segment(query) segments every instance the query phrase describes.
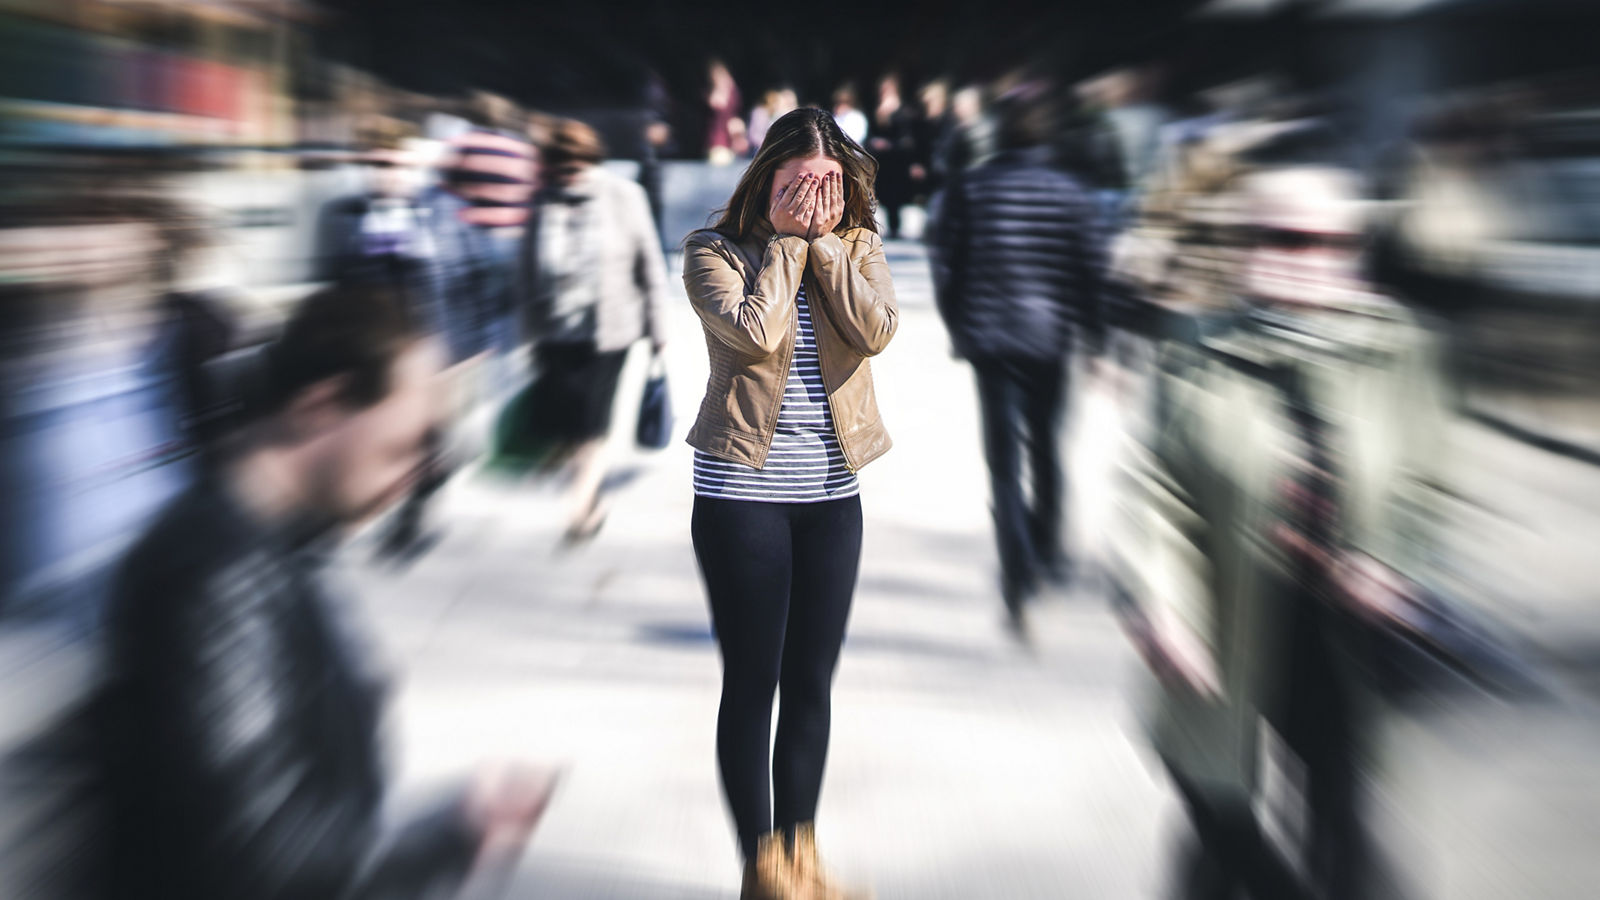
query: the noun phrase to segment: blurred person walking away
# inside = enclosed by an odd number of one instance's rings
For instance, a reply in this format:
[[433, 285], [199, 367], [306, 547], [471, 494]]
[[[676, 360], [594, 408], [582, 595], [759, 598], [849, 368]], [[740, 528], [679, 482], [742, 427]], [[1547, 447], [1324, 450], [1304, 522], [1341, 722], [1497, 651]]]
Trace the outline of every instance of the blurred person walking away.
[[151, 354], [155, 367], [171, 386], [170, 407], [177, 417], [178, 431], [201, 471], [213, 467], [220, 461], [227, 438], [238, 425], [248, 396], [239, 374], [238, 357], [228, 358], [242, 340], [243, 328], [226, 292], [195, 281], [201, 255], [212, 245], [208, 220], [176, 202], [150, 202], [147, 207], [163, 242], [156, 264], [156, 279], [164, 288], [159, 304], [161, 320]]
[[969, 85], [955, 92], [951, 97], [945, 123], [931, 148], [931, 162], [929, 173], [935, 185], [928, 202], [927, 223], [923, 238], [925, 244], [933, 242], [943, 208], [943, 199], [949, 184], [959, 174], [991, 157], [995, 150], [995, 134], [992, 119], [984, 111], [982, 90], [978, 86]]
[[387, 678], [363, 651], [348, 611], [337, 606], [319, 561], [342, 534], [401, 496], [427, 457], [425, 437], [437, 418], [436, 392], [441, 354], [394, 291], [376, 286], [340, 286], [323, 290], [302, 302], [262, 357], [270, 407], [246, 431], [229, 462], [171, 502], [117, 566], [106, 623], [107, 678], [96, 718], [98, 761], [104, 774], [109, 811], [105, 895], [123, 898], [416, 898], [444, 896], [473, 871], [492, 873], [513, 863], [550, 797], [551, 781], [522, 766], [491, 766], [433, 811], [387, 834], [380, 816], [387, 792], [380, 758], [379, 719]]
[[[971, 171], [952, 175], [930, 245], [937, 304], [957, 355], [971, 362], [976, 378], [1001, 570], [1000, 585], [1010, 628], [1019, 637], [1025, 636], [1024, 608], [1045, 580], [1066, 584], [1073, 566], [1062, 545], [1065, 485], [1057, 441], [1068, 395], [1068, 377], [1075, 336], [1097, 357], [1103, 338], [1102, 293], [1104, 254], [1093, 201], [1073, 177], [1055, 167], [1048, 141], [1053, 119], [1046, 94], [1016, 95], [997, 106], [1001, 152]], [[1031, 483], [1024, 494], [1024, 452]]]
[[[1197, 840], [1177, 871], [1185, 897], [1373, 897], [1375, 867], [1361, 812], [1363, 744], [1375, 698], [1369, 655], [1375, 636], [1395, 626], [1431, 555], [1430, 534], [1440, 503], [1437, 483], [1445, 410], [1433, 338], [1403, 307], [1373, 292], [1362, 275], [1362, 217], [1356, 176], [1270, 143], [1251, 152], [1261, 168], [1235, 181], [1247, 215], [1247, 253], [1237, 288], [1243, 303], [1227, 315], [1176, 316], [1161, 347], [1155, 418], [1147, 447], [1129, 453], [1130, 527], [1114, 531], [1113, 578], [1132, 638], [1158, 680], [1151, 735], [1188, 809]], [[1265, 747], [1281, 748], [1301, 764], [1299, 792], [1267, 793]], [[1281, 850], [1265, 837], [1272, 821], [1303, 820], [1302, 838]]]
[[767, 91], [761, 104], [753, 109], [750, 116], [749, 133], [749, 151], [752, 155], [758, 151], [771, 124], [779, 118], [798, 107], [798, 100], [793, 89], [786, 87]]
[[[396, 285], [418, 304], [427, 302], [426, 284], [433, 254], [428, 208], [422, 201], [423, 178], [419, 159], [406, 147], [406, 133], [395, 125], [379, 122], [366, 126], [354, 159], [363, 174], [361, 191], [332, 200], [325, 208], [319, 225], [316, 274], [319, 281], [358, 281], [363, 283]], [[416, 310], [426, 326], [442, 326], [442, 311], [420, 306]]]
[[942, 162], [938, 157], [941, 145], [947, 140], [955, 125], [949, 102], [949, 86], [944, 80], [935, 80], [925, 85], [919, 93], [920, 112], [914, 119], [911, 174], [914, 198], [928, 209], [930, 220], [933, 216], [934, 198], [943, 187], [945, 173]]
[[425, 526], [430, 501], [472, 450], [461, 445], [459, 427], [476, 405], [502, 392], [506, 378], [501, 362], [513, 344], [517, 285], [516, 253], [525, 233], [529, 202], [537, 172], [537, 151], [526, 139], [520, 116], [507, 100], [486, 94], [476, 95], [469, 109], [474, 127], [454, 138], [444, 160], [441, 181], [419, 197], [431, 256], [418, 292], [429, 312], [428, 326], [444, 338], [449, 367], [445, 379], [454, 411], [431, 437], [434, 459], [389, 523], [379, 549], [386, 555], [399, 560], [412, 559], [432, 545], [434, 536]]
[[[660, 74], [652, 69], [645, 74], [642, 110], [643, 120], [638, 153], [640, 165], [638, 180], [648, 197], [654, 225], [659, 235], [663, 228], [664, 214], [662, 157], [671, 153], [673, 138], [670, 122], [672, 102], [665, 83]], [[542, 139], [536, 136], [535, 143], [544, 143]]]
[[976, 85], [968, 85], [955, 92], [951, 99], [951, 113], [952, 127], [936, 154], [940, 170], [946, 179], [952, 179], [959, 173], [986, 161], [997, 151], [995, 123], [992, 117], [986, 113], [983, 89]]
[[915, 162], [917, 119], [915, 111], [902, 103], [899, 76], [891, 72], [879, 82], [879, 101], [873, 116], [867, 146], [879, 162], [877, 190], [880, 208], [884, 213], [889, 239], [900, 238], [902, 207], [913, 199], [912, 167]]
[[571, 447], [570, 515], [565, 535], [569, 543], [594, 537], [608, 513], [601, 490], [606, 472], [605, 450], [618, 381], [629, 348], [640, 338], [649, 338], [654, 355], [663, 352], [666, 266], [643, 188], [600, 167], [606, 150], [591, 127], [574, 120], [559, 121], [542, 153], [549, 180], [539, 193], [524, 252], [525, 324], [541, 374], [538, 385], [552, 394], [536, 407], [556, 414], [562, 421], [543, 424]]
[[[715, 226], [686, 238], [685, 286], [705, 333], [711, 372], [705, 397], [688, 439], [695, 448], [692, 536], [724, 665], [716, 741], [720, 773], [746, 867], [741, 897], [750, 900], [861, 897], [826, 876], [817, 854], [814, 829], [830, 729], [830, 694], [859, 568], [863, 524], [856, 471], [887, 451], [891, 443], [877, 410], [869, 359], [885, 349], [898, 327], [898, 311], [882, 243], [874, 229], [874, 161], [824, 110], [805, 107], [776, 121]], [[782, 691], [775, 746], [771, 746], [774, 690]]]
[[836, 89], [833, 95], [833, 115], [838, 126], [850, 139], [858, 144], [865, 144], [870, 126], [866, 114], [859, 109], [856, 91], [853, 85], [847, 83]]
[[709, 69], [710, 87], [706, 99], [710, 117], [707, 138], [707, 158], [713, 165], [727, 165], [745, 153], [748, 145], [745, 123], [741, 116], [743, 108], [742, 96], [730, 71], [722, 60], [712, 60]]
[[453, 240], [458, 245], [442, 249], [442, 256], [449, 257], [455, 269], [442, 272], [441, 289], [449, 306], [452, 356], [461, 361], [507, 348], [514, 341], [520, 253], [539, 170], [539, 153], [529, 138], [529, 117], [506, 99], [481, 92], [475, 95], [468, 111], [475, 127], [453, 139], [443, 190], [430, 191], [429, 199], [438, 206], [434, 219], [443, 234], [440, 241]]
[[1093, 128], [1088, 135], [1096, 142], [1109, 142], [1112, 146], [1095, 154], [1111, 165], [1099, 181], [1111, 229], [1120, 230], [1140, 203], [1142, 194], [1158, 174], [1162, 153], [1161, 132], [1173, 116], [1155, 97], [1159, 89], [1159, 77], [1154, 67], [1120, 69], [1080, 85], [1078, 92], [1088, 114], [1085, 123]]

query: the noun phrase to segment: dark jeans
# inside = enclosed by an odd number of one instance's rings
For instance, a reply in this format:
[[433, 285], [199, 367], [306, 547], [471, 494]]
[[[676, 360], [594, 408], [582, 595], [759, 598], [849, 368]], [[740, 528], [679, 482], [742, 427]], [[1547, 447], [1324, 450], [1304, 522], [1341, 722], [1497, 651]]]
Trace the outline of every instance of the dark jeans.
[[[717, 750], [723, 786], [744, 855], [753, 860], [760, 835], [815, 819], [829, 737], [831, 684], [845, 633], [859, 562], [863, 526], [859, 498], [795, 504], [695, 498], [691, 526], [692, 539], [707, 590], [712, 619], [724, 666], [717, 732]], [[769, 758], [774, 690], [782, 690], [776, 741]]]
[[[1064, 412], [1067, 383], [1067, 359], [1043, 361], [991, 358], [972, 360], [977, 382], [985, 452], [990, 478], [992, 507], [1002, 571], [1002, 588], [1008, 605], [1016, 606], [1034, 589], [1043, 570], [1062, 565], [1063, 498], [1065, 490], [1057, 436]], [[1031, 491], [1025, 497], [1023, 481], [1024, 452], [1031, 478]]]

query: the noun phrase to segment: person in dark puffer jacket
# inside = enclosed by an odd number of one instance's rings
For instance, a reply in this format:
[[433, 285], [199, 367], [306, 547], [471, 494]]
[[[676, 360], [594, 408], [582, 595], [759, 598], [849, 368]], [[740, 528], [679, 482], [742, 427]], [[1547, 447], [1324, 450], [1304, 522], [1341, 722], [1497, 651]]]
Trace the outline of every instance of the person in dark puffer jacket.
[[[1093, 199], [1074, 177], [1053, 165], [1052, 149], [1047, 145], [1052, 119], [1045, 86], [1025, 84], [997, 104], [1002, 150], [994, 158], [952, 180], [930, 240], [937, 305], [957, 355], [971, 362], [976, 375], [1002, 573], [1001, 587], [1012, 629], [1022, 633], [1024, 605], [1045, 578], [1064, 583], [1070, 567], [1061, 543], [1064, 484], [1055, 437], [1065, 408], [1069, 364], [1075, 336], [1096, 356], [1103, 341], [1104, 245], [1097, 231]], [[1025, 445], [1032, 477], [1031, 504], [1023, 499], [1021, 455]]]

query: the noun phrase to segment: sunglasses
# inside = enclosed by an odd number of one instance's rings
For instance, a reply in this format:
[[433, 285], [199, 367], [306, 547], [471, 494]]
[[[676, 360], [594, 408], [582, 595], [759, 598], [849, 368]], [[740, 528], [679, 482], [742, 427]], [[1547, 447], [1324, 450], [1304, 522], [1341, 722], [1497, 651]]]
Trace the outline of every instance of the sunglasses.
[[1263, 226], [1257, 226], [1249, 231], [1252, 245], [1261, 248], [1296, 252], [1317, 249], [1348, 250], [1359, 249], [1362, 244], [1361, 235], [1337, 232], [1321, 232]]

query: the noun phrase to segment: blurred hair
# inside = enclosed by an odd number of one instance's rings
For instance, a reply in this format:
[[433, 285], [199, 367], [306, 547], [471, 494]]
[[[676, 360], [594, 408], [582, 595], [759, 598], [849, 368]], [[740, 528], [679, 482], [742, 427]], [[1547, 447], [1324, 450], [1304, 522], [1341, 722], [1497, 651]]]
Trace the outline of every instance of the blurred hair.
[[1059, 111], [1048, 90], [1040, 83], [1026, 82], [1010, 90], [994, 102], [993, 109], [997, 124], [997, 140], [1001, 149], [1011, 149], [1043, 145], [1050, 141], [1059, 125]]
[[558, 117], [535, 111], [530, 111], [524, 135], [537, 148], [542, 148], [550, 141], [557, 125], [562, 120]]
[[759, 224], [766, 223], [772, 184], [777, 170], [790, 160], [822, 155], [839, 162], [844, 176], [844, 211], [836, 232], [861, 227], [876, 231], [874, 186], [879, 164], [869, 153], [842, 131], [829, 111], [816, 108], [800, 108], [785, 114], [772, 124], [756, 155], [747, 168], [713, 228], [725, 235], [738, 239], [745, 237]]
[[475, 126], [519, 133], [526, 129], [526, 116], [514, 102], [505, 97], [481, 90], [474, 90], [468, 97], [463, 108], [464, 117]]
[[847, 103], [853, 107], [859, 106], [856, 90], [853, 85], [846, 83], [837, 88], [832, 95], [832, 102], [836, 106], [842, 103]]
[[356, 144], [361, 151], [397, 151], [405, 149], [407, 140], [418, 136], [419, 130], [413, 124], [388, 116], [370, 116], [363, 119], [357, 126]]
[[606, 158], [606, 148], [598, 133], [589, 125], [574, 119], [561, 119], [554, 123], [541, 149], [542, 157], [546, 164], [553, 167], [573, 161], [591, 164], [599, 163]]
[[1307, 118], [1282, 122], [1267, 130], [1260, 139], [1243, 148], [1240, 154], [1241, 161], [1247, 165], [1262, 168], [1309, 166], [1339, 168], [1354, 168], [1349, 152], [1349, 146], [1340, 133], [1323, 118]]
[[395, 359], [425, 335], [400, 290], [389, 286], [366, 283], [339, 283], [311, 294], [296, 306], [278, 337], [265, 348], [263, 412], [277, 411], [306, 388], [331, 378], [346, 377], [343, 401], [353, 408], [363, 408], [378, 402], [388, 393], [390, 370]]

